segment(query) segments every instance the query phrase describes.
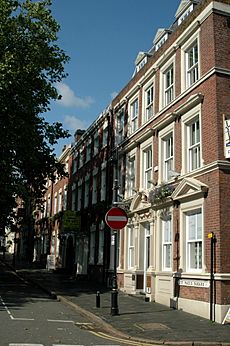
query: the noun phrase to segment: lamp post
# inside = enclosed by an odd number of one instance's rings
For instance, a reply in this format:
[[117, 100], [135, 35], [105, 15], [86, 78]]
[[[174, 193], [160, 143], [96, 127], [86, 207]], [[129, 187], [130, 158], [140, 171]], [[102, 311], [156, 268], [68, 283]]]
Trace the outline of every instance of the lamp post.
[[118, 296], [117, 275], [117, 231], [125, 227], [128, 221], [128, 218], [126, 212], [122, 209], [118, 207], [112, 207], [107, 213], [105, 217], [105, 220], [107, 224], [113, 231], [113, 233], [111, 237], [111, 245], [113, 245], [114, 251], [114, 258], [113, 265], [114, 263], [113, 274], [112, 282], [111, 301], [111, 315], [117, 315], [119, 314], [118, 303]]
[[119, 314], [118, 301], [118, 295], [117, 276], [117, 230], [114, 230], [112, 236], [112, 240], [111, 242], [113, 246], [114, 244], [114, 262], [113, 275], [112, 282], [111, 301], [111, 315], [114, 316]]

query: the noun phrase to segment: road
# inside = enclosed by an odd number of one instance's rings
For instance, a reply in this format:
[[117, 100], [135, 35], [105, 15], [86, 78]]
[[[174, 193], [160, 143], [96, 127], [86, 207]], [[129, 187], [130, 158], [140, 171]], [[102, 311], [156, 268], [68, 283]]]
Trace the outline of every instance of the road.
[[83, 316], [76, 310], [56, 300], [52, 299], [40, 289], [23, 280], [13, 271], [0, 262], [0, 345], [4, 346], [97, 346], [107, 345], [108, 346], [128, 345], [138, 346], [143, 344], [138, 342], [125, 340], [108, 334], [97, 326], [90, 320]]

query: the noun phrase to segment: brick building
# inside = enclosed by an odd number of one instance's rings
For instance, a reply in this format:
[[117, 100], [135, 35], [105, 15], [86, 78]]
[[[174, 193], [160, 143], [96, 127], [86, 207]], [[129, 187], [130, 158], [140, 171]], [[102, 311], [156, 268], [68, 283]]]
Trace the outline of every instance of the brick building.
[[[47, 259], [47, 255], [53, 256], [53, 261], [56, 268], [68, 267], [72, 260], [68, 260], [68, 253], [66, 241], [65, 230], [63, 226], [63, 218], [66, 212], [69, 208], [68, 193], [68, 184], [69, 178], [65, 177], [61, 179], [57, 178], [55, 181], [47, 180], [47, 190], [44, 196], [43, 210], [36, 210], [33, 212], [34, 222], [34, 252], [33, 261], [40, 261], [46, 263]], [[70, 155], [71, 145], [64, 147], [62, 153], [58, 159], [60, 163], [64, 164], [66, 172], [69, 172], [71, 165], [71, 157]]]
[[[221, 323], [230, 305], [230, 264], [229, 257], [230, 235], [230, 188], [230, 94], [229, 90], [230, 78], [230, 0], [182, 0], [175, 16], [175, 21], [170, 28], [158, 29], [149, 52], [140, 52], [137, 57], [135, 71], [132, 78], [86, 131], [76, 131], [76, 140], [68, 152], [70, 177], [68, 183], [69, 210], [75, 213], [78, 221], [71, 232], [61, 218], [56, 218], [50, 234], [48, 223], [38, 233], [38, 238], [50, 236], [51, 251], [63, 267], [73, 269], [77, 276], [83, 276], [109, 284], [113, 269], [114, 253], [117, 249], [118, 264], [117, 272], [119, 289], [132, 294], [144, 294], [147, 299], [214, 320]], [[128, 225], [119, 233], [119, 246], [116, 250], [111, 242], [111, 233], [104, 221], [105, 214], [114, 201], [128, 212]], [[45, 216], [59, 215], [57, 208], [60, 187], [48, 188], [43, 221], [49, 222]], [[114, 189], [114, 181], [118, 181], [118, 191]], [[49, 202], [50, 195], [54, 196], [53, 203]]]
[[153, 42], [153, 47], [146, 53], [140, 52], [136, 60], [136, 68], [134, 76], [112, 102], [116, 140], [115, 144], [118, 151], [118, 163], [119, 195], [123, 195], [123, 202], [128, 210], [128, 226], [120, 232], [118, 279], [120, 289], [126, 292], [136, 294], [142, 293], [151, 300], [221, 322], [230, 304], [230, 265], [228, 248], [230, 244], [230, 219], [229, 215], [230, 201], [230, 169], [229, 154], [230, 94], [229, 90], [230, 74], [229, 50], [230, 46], [230, 3], [226, 0], [218, 0], [188, 1], [182, 1], [176, 13], [176, 20], [170, 28], [158, 30]]

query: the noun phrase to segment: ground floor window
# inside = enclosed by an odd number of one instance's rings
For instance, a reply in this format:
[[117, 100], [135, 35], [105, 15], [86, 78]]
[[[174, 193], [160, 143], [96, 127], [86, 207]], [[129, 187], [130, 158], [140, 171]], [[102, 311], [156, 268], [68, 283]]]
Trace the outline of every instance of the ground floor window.
[[201, 270], [202, 268], [202, 233], [203, 235], [202, 228], [202, 212], [201, 208], [194, 210], [186, 213], [186, 237], [187, 267], [187, 271], [194, 271]]
[[128, 227], [128, 268], [133, 268], [134, 266], [134, 227], [130, 226], [132, 227]]
[[171, 219], [171, 215], [170, 215], [166, 218], [162, 220], [161, 219], [162, 227], [162, 269], [165, 270], [171, 270], [172, 266], [172, 230], [171, 223], [172, 225]]

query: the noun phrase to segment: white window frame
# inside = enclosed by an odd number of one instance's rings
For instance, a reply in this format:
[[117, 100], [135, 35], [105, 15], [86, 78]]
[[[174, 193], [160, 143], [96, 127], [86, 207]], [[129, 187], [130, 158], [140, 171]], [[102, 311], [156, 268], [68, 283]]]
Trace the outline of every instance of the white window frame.
[[63, 210], [67, 210], [67, 191], [68, 187], [66, 183], [64, 186], [63, 193]]
[[155, 91], [153, 79], [151, 82], [144, 87], [143, 102], [143, 123], [144, 123], [150, 120], [154, 115], [154, 93]]
[[98, 154], [99, 150], [99, 136], [98, 131], [96, 134], [95, 132], [94, 139], [94, 144], [93, 142], [94, 148], [94, 156]]
[[[171, 215], [167, 215], [169, 216], [165, 219], [161, 219], [162, 240], [162, 270], [165, 271], [171, 271], [172, 269], [172, 256], [173, 252], [172, 245], [172, 217]], [[170, 265], [166, 265], [168, 264], [168, 256]], [[166, 232], [168, 233], [166, 236]]]
[[[164, 71], [163, 75], [164, 81], [164, 106], [166, 106], [170, 103], [172, 102], [175, 97], [175, 76], [174, 65], [175, 64], [171, 63], [168, 68]], [[168, 80], [167, 76], [169, 75], [169, 76], [170, 81], [168, 86]]]
[[[196, 33], [189, 38], [186, 42], [181, 48], [181, 90], [182, 92], [189, 88], [194, 86], [199, 79], [200, 77], [200, 40], [199, 33], [200, 29], [198, 29]], [[198, 60], [194, 65], [189, 68], [188, 61], [188, 55], [191, 50], [197, 44]], [[196, 77], [194, 81], [192, 82], [190, 77], [192, 73], [195, 71]]]
[[88, 162], [91, 158], [91, 140], [87, 142], [86, 147], [86, 162]]
[[55, 192], [54, 197], [54, 216], [58, 211], [58, 196], [57, 192]]
[[125, 114], [125, 110], [123, 109], [116, 114], [116, 144], [118, 144], [122, 142], [124, 138], [124, 126]]
[[135, 185], [136, 178], [135, 180], [136, 174], [136, 159], [135, 154], [131, 154], [133, 155], [128, 156], [126, 166], [127, 164], [126, 177], [126, 193], [127, 197], [131, 197], [134, 193]]
[[128, 234], [128, 254], [127, 259], [128, 269], [130, 269], [134, 268], [135, 264], [135, 229], [133, 225], [129, 226], [128, 226], [127, 230]]
[[62, 210], [63, 204], [62, 187], [61, 189], [60, 187], [58, 194], [58, 212], [60, 212]]
[[[174, 123], [173, 123], [168, 126], [159, 132], [159, 154], [158, 158], [159, 166], [159, 181], [161, 182], [165, 182], [171, 179], [172, 178], [169, 171], [174, 170], [175, 158], [175, 152], [174, 127]], [[172, 145], [173, 143], [172, 151], [172, 155], [170, 156], [166, 156], [166, 144], [167, 140], [171, 137], [172, 137]], [[169, 162], [172, 162], [170, 167]], [[168, 168], [166, 167], [169, 166]]]
[[[202, 168], [203, 164], [202, 153], [202, 134], [201, 113], [201, 106], [200, 104], [195, 107], [182, 116], [181, 120], [182, 128], [182, 173], [185, 174], [192, 171]], [[201, 140], [193, 145], [190, 145], [190, 126], [197, 120], [199, 120], [199, 138]], [[200, 156], [199, 161], [200, 165], [196, 168], [191, 170], [192, 166], [190, 161], [192, 149], [194, 152], [194, 150], [199, 147], [199, 152]]]
[[[203, 217], [202, 208], [198, 208], [192, 210], [185, 213], [186, 235], [186, 271], [189, 272], [202, 272], [203, 264]], [[194, 244], [198, 244], [198, 251], [195, 255], [195, 260], [193, 257], [193, 260], [198, 263], [195, 267], [191, 265], [192, 259], [192, 246]], [[195, 225], [192, 226], [196, 229], [194, 229], [194, 239], [190, 239], [189, 236], [189, 230], [191, 229], [191, 225], [189, 225], [189, 220], [191, 224], [191, 222], [190, 217], [194, 216], [194, 221]], [[198, 225], [198, 219], [197, 215], [200, 215], [200, 225]], [[201, 253], [201, 257], [200, 259], [199, 253], [199, 249]], [[202, 234], [199, 236], [198, 232]], [[201, 230], [198, 230], [200, 226]]]
[[[200, 120], [198, 115], [197, 117], [193, 119], [194, 120], [187, 124], [187, 129], [188, 135], [187, 133], [188, 141], [188, 171], [192, 171], [201, 167], [201, 160], [200, 133]], [[194, 127], [195, 139], [194, 144], [193, 141], [193, 136], [191, 132], [193, 132], [192, 131]], [[199, 127], [197, 125], [198, 123]]]
[[108, 125], [107, 122], [103, 128], [103, 147], [106, 147], [107, 146], [108, 136]]
[[139, 99], [137, 95], [136, 96], [136, 97], [131, 100], [130, 105], [130, 113], [129, 111], [130, 117], [130, 133], [134, 133], [138, 128], [138, 124], [139, 108]]
[[152, 184], [151, 186], [150, 180], [152, 179], [153, 163], [153, 153], [152, 146], [150, 146], [143, 150], [143, 164], [144, 162], [143, 168], [144, 172], [143, 173], [143, 186], [146, 190], [147, 189], [151, 188]]
[[101, 171], [101, 201], [105, 201], [106, 197], [106, 165], [104, 164], [102, 164]]

